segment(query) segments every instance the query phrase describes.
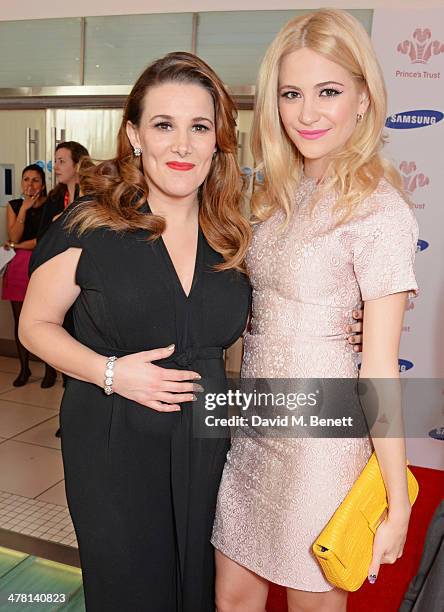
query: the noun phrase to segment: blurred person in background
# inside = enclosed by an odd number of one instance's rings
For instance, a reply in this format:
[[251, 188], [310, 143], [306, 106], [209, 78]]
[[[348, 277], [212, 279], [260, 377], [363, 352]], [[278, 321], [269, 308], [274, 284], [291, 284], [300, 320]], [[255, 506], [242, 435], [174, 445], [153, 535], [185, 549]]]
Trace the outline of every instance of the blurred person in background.
[[89, 152], [84, 146], [75, 141], [67, 141], [59, 144], [56, 148], [55, 152], [54, 169], [57, 180], [57, 185], [49, 194], [42, 218], [37, 237], [40, 239], [54, 220], [75, 200], [80, 196], [80, 188], [79, 165], [85, 158], [89, 158]]
[[[3, 279], [2, 298], [11, 302], [14, 319], [14, 332], [20, 366], [20, 371], [17, 377], [13, 382], [14, 386], [19, 387], [26, 384], [31, 374], [29, 366], [29, 352], [20, 342], [18, 336], [18, 323], [29, 280], [28, 275], [29, 262], [32, 252], [36, 245], [36, 238], [45, 209], [47, 196], [45, 174], [41, 167], [35, 163], [25, 167], [22, 173], [22, 197], [9, 202], [7, 208], [7, 222], [8, 240], [4, 246], [8, 249], [12, 248], [16, 252], [15, 256], [8, 265]], [[55, 370], [47, 364], [45, 374], [41, 384], [42, 388], [47, 388], [53, 386], [56, 376]]]
[[[44, 209], [38, 231], [37, 238], [39, 240], [49, 228], [52, 222], [56, 220], [68, 206], [72, 204], [81, 194], [80, 179], [81, 168], [86, 168], [92, 164], [88, 150], [81, 144], [75, 141], [66, 141], [59, 144], [56, 148], [55, 152], [54, 169], [57, 180], [57, 185], [50, 192]], [[72, 313], [70, 309], [65, 318], [64, 326], [70, 334], [73, 328]], [[64, 387], [66, 384], [67, 378], [65, 374], [62, 374], [63, 382]], [[55, 436], [60, 437], [60, 429], [58, 429]]]

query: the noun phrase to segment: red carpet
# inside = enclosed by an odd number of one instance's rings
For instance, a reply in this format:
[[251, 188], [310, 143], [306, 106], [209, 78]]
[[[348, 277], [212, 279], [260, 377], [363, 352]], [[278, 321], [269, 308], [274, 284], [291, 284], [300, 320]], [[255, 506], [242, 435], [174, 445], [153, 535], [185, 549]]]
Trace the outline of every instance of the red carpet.
[[[420, 467], [411, 467], [419, 483], [420, 491], [418, 498], [413, 508], [409, 527], [409, 531], [403, 555], [394, 565], [382, 565], [376, 584], [371, 585], [366, 582], [359, 591], [349, 594], [348, 612], [397, 612], [411, 578], [415, 575], [421, 558], [423, 546], [427, 529], [435, 510], [443, 498], [444, 484], [444, 472]], [[267, 604], [267, 612], [287, 612], [285, 589], [278, 587], [272, 587]]]

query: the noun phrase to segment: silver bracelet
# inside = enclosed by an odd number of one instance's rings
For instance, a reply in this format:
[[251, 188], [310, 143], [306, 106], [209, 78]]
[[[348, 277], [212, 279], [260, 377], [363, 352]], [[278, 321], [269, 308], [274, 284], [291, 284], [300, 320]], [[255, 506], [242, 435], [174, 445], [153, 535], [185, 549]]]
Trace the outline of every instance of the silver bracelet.
[[116, 356], [112, 356], [107, 358], [105, 373], [105, 380], [104, 391], [106, 395], [110, 395], [113, 393], [113, 389], [112, 384], [113, 386], [114, 368], [115, 362], [118, 358]]

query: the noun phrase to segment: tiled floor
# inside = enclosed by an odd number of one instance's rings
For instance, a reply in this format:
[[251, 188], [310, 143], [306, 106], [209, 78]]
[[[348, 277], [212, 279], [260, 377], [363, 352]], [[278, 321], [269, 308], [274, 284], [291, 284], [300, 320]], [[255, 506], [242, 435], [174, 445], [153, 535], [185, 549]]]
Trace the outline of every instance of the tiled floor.
[[75, 545], [76, 541], [71, 521], [67, 507], [4, 492], [0, 492], [0, 527], [14, 532], [68, 545]]
[[41, 389], [40, 382], [43, 372], [43, 364], [31, 362], [32, 377], [25, 387], [14, 388], [12, 383], [18, 371], [18, 362], [14, 359], [0, 356], [0, 527], [19, 533], [70, 546], [77, 546], [73, 527], [68, 512], [64, 488], [62, 461], [60, 447], [60, 439], [54, 435], [58, 427], [58, 412], [63, 390], [60, 379], [51, 389]]

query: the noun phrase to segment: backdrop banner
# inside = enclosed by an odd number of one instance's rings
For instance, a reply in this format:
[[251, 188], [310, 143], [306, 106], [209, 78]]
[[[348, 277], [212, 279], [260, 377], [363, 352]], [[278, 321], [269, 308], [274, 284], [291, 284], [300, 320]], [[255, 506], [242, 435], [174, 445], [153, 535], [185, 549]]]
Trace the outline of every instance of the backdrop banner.
[[[417, 278], [420, 289], [419, 297], [409, 299], [400, 350], [400, 370], [404, 378], [444, 378], [444, 236], [444, 157], [443, 153], [444, 133], [444, 9], [431, 9], [375, 9], [373, 19], [372, 40], [385, 77], [388, 95], [388, 116], [386, 124], [387, 143], [385, 153], [401, 172], [406, 190], [413, 203], [420, 230], [416, 263]], [[444, 426], [444, 389], [436, 390], [436, 419], [424, 421], [424, 439], [408, 440], [408, 455], [412, 464], [444, 469], [444, 441], [439, 439], [439, 427]], [[412, 387], [408, 400], [415, 404], [419, 417], [422, 403]]]

